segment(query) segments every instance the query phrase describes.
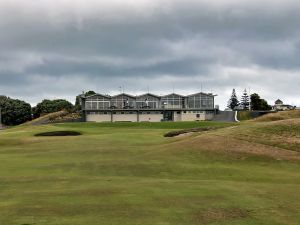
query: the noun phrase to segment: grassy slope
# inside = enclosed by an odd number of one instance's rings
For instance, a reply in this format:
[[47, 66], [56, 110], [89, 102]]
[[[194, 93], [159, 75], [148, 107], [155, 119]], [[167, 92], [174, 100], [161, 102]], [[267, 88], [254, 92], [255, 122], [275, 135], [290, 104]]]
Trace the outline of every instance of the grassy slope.
[[[242, 123], [238, 126], [180, 138], [164, 138], [163, 134], [171, 129], [191, 128], [196, 126], [228, 126], [232, 124], [207, 122], [197, 123], [111, 123], [104, 124], [82, 123], [19, 127], [0, 132], [0, 224], [73, 224], [92, 224], [120, 224], [124, 225], [149, 224], [237, 224], [297, 224], [300, 219], [300, 166], [297, 160], [278, 159], [278, 154], [275, 158], [266, 151], [264, 155], [246, 151], [248, 146], [259, 147], [262, 140], [256, 133], [257, 127], [263, 135], [292, 135], [299, 137], [299, 120], [294, 120], [291, 133], [289, 128], [274, 132], [272, 126], [284, 127], [283, 124], [263, 123]], [[32, 137], [35, 133], [55, 130], [73, 130], [80, 131], [85, 135], [78, 137], [46, 137], [42, 138]], [[279, 150], [284, 152], [298, 147], [293, 145]], [[276, 142], [269, 142], [266, 146], [276, 146]]]
[[269, 114], [256, 118], [255, 121], [260, 122], [266, 122], [282, 120], [298, 118], [300, 118], [300, 110], [293, 110], [289, 111], [281, 111], [274, 113]]
[[238, 111], [237, 115], [237, 119], [240, 121], [248, 120], [252, 119], [251, 113], [248, 111]]

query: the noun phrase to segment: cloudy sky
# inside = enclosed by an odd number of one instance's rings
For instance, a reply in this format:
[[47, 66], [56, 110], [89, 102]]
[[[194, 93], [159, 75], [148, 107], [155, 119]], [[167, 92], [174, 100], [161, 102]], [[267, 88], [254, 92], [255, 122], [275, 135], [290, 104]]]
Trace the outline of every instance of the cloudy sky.
[[147, 92], [148, 88], [155, 94], [163, 94], [175, 91], [180, 94], [190, 94], [201, 90], [201, 83], [204, 91], [218, 94], [216, 101], [221, 107], [225, 106], [233, 87], [240, 95], [244, 88], [251, 88], [251, 92], [257, 92], [271, 104], [278, 98], [289, 104], [300, 105], [300, 4], [299, 0], [160, 0], [0, 0], [0, 94], [22, 99], [34, 104], [44, 99], [65, 98], [74, 102], [74, 96], [85, 90], [94, 90], [101, 93], [115, 94], [119, 92], [119, 87], [123, 85], [126, 93], [137, 94]]

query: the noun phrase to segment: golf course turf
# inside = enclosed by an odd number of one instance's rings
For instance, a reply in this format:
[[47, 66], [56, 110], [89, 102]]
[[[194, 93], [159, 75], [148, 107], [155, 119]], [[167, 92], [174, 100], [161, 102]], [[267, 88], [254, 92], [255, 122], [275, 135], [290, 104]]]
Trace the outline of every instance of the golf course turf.
[[[7, 225], [103, 225], [192, 225], [197, 224], [260, 225], [299, 224], [300, 218], [300, 119], [295, 119], [271, 122], [243, 122], [238, 124], [213, 122], [141, 123], [71, 123], [36, 126], [20, 126], [0, 131], [0, 224]], [[201, 127], [213, 127], [220, 128], [201, 132], [194, 132], [188, 135], [168, 138], [164, 137], [167, 132]], [[80, 133], [80, 136], [48, 137], [37, 137], [36, 134], [56, 131], [71, 131]]]

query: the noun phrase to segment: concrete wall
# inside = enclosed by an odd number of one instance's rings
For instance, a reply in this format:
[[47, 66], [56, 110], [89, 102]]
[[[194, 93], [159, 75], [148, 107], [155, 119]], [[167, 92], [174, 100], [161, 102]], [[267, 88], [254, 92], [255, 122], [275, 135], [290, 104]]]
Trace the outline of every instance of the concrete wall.
[[179, 115], [176, 110], [175, 112], [174, 110], [173, 114], [173, 118], [174, 122], [182, 121], [182, 114], [180, 113]]
[[[107, 114], [90, 114], [86, 115], [86, 121], [101, 122], [126, 122], [124, 121], [133, 122], [160, 122], [163, 118], [163, 114], [160, 113], [142, 114], [137, 115], [137, 113], [131, 114], [112, 114], [112, 121], [111, 118], [111, 114], [109, 113]], [[193, 111], [189, 112], [183, 113], [183, 110], [179, 115], [176, 110], [173, 113], [173, 117], [175, 122], [180, 121], [196, 121], [211, 120], [214, 118], [214, 114], [205, 112], [204, 113], [194, 112]], [[199, 117], [196, 116], [199, 115]]]
[[[205, 114], [203, 114], [191, 112], [192, 113], [185, 113], [181, 114], [181, 121], [192, 121], [205, 120], [206, 118], [205, 119]], [[201, 115], [199, 116], [201, 117], [197, 117], [197, 114]]]
[[163, 114], [139, 114], [139, 121], [142, 122], [160, 122], [163, 118]]
[[109, 114], [89, 114], [87, 115], [86, 116], [86, 121], [89, 122], [111, 122], [111, 115]]
[[208, 113], [210, 114], [205, 114], [205, 120], [212, 120], [214, 118], [214, 114], [212, 113]]
[[118, 121], [122, 122], [126, 121], [131, 122], [137, 122], [137, 114], [113, 114], [113, 122], [118, 122]]

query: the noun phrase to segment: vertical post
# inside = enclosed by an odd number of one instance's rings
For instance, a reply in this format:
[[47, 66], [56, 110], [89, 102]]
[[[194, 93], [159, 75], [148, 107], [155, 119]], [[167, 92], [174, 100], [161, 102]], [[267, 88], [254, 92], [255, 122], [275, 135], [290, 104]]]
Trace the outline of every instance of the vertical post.
[[251, 111], [251, 97], [250, 86], [249, 89], [249, 111]]
[[2, 111], [1, 110], [2, 110], [0, 106], [0, 129], [2, 128]]
[[200, 98], [200, 108], [202, 111], [202, 98], [203, 86], [201, 82]]

